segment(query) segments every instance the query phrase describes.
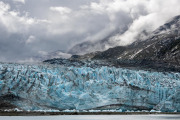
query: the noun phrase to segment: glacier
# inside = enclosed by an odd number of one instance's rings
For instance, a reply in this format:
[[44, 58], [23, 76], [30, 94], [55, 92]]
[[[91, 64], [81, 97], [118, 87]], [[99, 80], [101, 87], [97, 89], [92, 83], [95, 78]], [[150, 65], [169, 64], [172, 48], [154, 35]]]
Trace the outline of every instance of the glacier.
[[162, 72], [142, 70], [129, 69], [112, 67], [103, 66], [94, 68], [88, 67], [71, 67], [59, 65], [38, 64], [36, 65], [25, 64], [5, 63], [0, 63], [0, 96], [1, 102], [4, 101], [9, 103], [17, 107], [18, 109], [26, 111], [43, 110], [53, 109], [54, 110], [118, 110], [126, 111], [128, 110], [132, 110], [136, 111], [141, 110], [147, 110], [149, 111], [156, 110], [164, 112], [173, 112], [175, 111], [180, 112], [180, 73], [176, 72]]

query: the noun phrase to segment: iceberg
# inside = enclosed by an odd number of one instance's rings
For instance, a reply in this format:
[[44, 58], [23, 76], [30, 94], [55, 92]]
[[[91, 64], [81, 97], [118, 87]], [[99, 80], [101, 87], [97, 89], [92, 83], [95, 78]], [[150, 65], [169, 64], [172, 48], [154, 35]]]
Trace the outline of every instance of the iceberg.
[[5, 101], [15, 106], [20, 110], [30, 111], [53, 110], [95, 110], [93, 111], [102, 110], [107, 110], [114, 111], [112, 110], [131, 111], [137, 111], [141, 110], [156, 111], [169, 112], [180, 111], [180, 73], [172, 72], [162, 72], [139, 70], [111, 67], [103, 66], [95, 68], [87, 67], [71, 67], [56, 65], [50, 65], [44, 64], [38, 65], [16, 64], [4, 63], [0, 63], [0, 96], [1, 101]]

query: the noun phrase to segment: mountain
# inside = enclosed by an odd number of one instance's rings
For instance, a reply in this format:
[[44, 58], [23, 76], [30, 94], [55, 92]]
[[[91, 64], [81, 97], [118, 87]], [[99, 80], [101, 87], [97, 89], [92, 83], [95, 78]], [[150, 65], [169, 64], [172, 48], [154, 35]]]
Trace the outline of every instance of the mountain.
[[113, 43], [110, 42], [108, 38], [98, 41], [93, 42], [91, 41], [87, 41], [76, 45], [71, 48], [68, 52], [68, 53], [76, 55], [79, 54], [77, 55], [82, 55], [87, 53], [94, 52], [98, 50], [98, 51], [102, 51], [106, 50], [109, 46], [114, 46]]
[[142, 41], [137, 41], [132, 44], [128, 46], [121, 46], [115, 47], [99, 53], [94, 56], [94, 59], [164, 59], [168, 60], [170, 57], [168, 56], [172, 56], [174, 61], [176, 57], [177, 59], [179, 56], [179, 51], [180, 27], [180, 16], [176, 16], [173, 20], [160, 27], [156, 30], [152, 32], [146, 40]]
[[[120, 29], [118, 29], [110, 33], [102, 39], [100, 39], [96, 41], [90, 40], [83, 42], [79, 43], [75, 45], [71, 48], [68, 50], [68, 54], [69, 53], [73, 55], [81, 55], [89, 53], [98, 51], [102, 51], [106, 50], [111, 47], [117, 46], [116, 42], [117, 44], [117, 42], [114, 41], [114, 36], [120, 35], [124, 33], [128, 30], [128, 26], [125, 26]], [[140, 38], [140, 35], [139, 36]]]
[[123, 66], [136, 66], [134, 67], [146, 65], [148, 67], [169, 67], [173, 69], [179, 69], [180, 63], [180, 16], [177, 16], [172, 19], [148, 35], [147, 39], [143, 40], [138, 40], [130, 45], [126, 46], [118, 46], [107, 50], [102, 52], [96, 52], [95, 54], [88, 53], [92, 56], [88, 58], [87, 54], [74, 58], [72, 55], [71, 59], [86, 60], [86, 59], [97, 60], [102, 60], [113, 61], [117, 62], [114, 64], [118, 65], [116, 64]]
[[63, 58], [67, 59], [71, 57], [71, 54], [64, 52], [60, 50], [59, 50], [57, 51], [56, 51], [48, 53], [44, 53], [38, 56], [33, 57], [34, 60], [37, 61], [43, 61], [48, 59], [59, 58]]
[[[86, 54], [91, 52], [102, 51], [106, 50], [110, 47], [116, 46], [115, 45], [115, 44], [111, 39], [111, 37], [115, 35], [115, 33], [112, 33], [112, 34], [105, 38], [101, 40], [95, 41], [87, 41], [77, 44], [71, 48], [68, 52], [69, 53], [73, 55], [81, 55]], [[121, 32], [122, 33], [117, 32], [116, 35], [117, 33], [119, 34], [123, 33]]]
[[[69, 66], [70, 66], [72, 61], [75, 61], [73, 65], [75, 66], [77, 65], [79, 66], [78, 62], [90, 67], [105, 65], [107, 66], [124, 67], [133, 67], [136, 69], [154, 69], [160, 71], [180, 71], [180, 20], [180, 16], [176, 16], [163, 25], [159, 27], [159, 28], [152, 32], [147, 34], [145, 31], [137, 38], [140, 38], [133, 43], [129, 45], [125, 46], [117, 46], [104, 51], [98, 51], [81, 55], [73, 55], [65, 62], [61, 59], [55, 59], [43, 61], [53, 64], [57, 63], [58, 64], [64, 64], [64, 63]], [[107, 41], [108, 39], [104, 40]]]
[[[128, 29], [128, 27], [126, 28], [124, 28], [118, 31], [118, 30], [115, 31], [103, 39], [96, 41], [91, 41], [91, 40], [80, 43], [75, 45], [71, 48], [70, 49], [69, 51], [68, 49], [68, 53], [72, 54], [73, 55], [81, 55], [89, 53], [93, 52], [92, 53], [99, 51], [104, 51], [110, 48], [118, 46], [120, 44], [124, 44], [117, 38], [120, 36], [125, 33]], [[138, 34], [134, 39], [136, 39], [133, 41], [142, 40], [146, 39], [149, 34], [149, 31], [144, 30]]]

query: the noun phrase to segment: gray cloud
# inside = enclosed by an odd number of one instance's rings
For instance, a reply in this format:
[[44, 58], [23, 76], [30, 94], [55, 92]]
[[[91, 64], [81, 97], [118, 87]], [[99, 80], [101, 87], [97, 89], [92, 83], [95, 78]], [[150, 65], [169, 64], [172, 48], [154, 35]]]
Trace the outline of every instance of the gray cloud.
[[39, 51], [50, 52], [60, 50], [67, 50], [74, 45], [81, 42], [86, 41], [97, 41], [107, 37], [112, 34], [119, 33], [111, 37], [111, 41], [115, 42], [119, 45], [125, 45], [133, 42], [135, 37], [144, 30], [151, 31], [155, 29], [169, 19], [174, 16], [180, 14], [180, 4], [178, 0], [165, 1], [161, 0], [101, 0], [78, 0], [74, 1], [70, 0], [24, 0], [0, 0], [0, 5], [0, 61], [13, 61], [32, 60], [31, 57], [43, 53]]

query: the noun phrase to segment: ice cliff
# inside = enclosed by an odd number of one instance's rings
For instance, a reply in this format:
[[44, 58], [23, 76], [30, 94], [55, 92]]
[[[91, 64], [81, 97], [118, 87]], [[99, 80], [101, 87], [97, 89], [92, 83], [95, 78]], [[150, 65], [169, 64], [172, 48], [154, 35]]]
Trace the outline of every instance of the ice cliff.
[[99, 67], [95, 68], [85, 67], [69, 67], [54, 65], [32, 65], [12, 64], [0, 63], [0, 96], [1, 102], [5, 102], [13, 105], [20, 109], [25, 110], [42, 110], [51, 109], [62, 110], [69, 109], [86, 110], [90, 109], [103, 110], [111, 109], [118, 110], [120, 109], [124, 111], [129, 110], [158, 110], [168, 112], [180, 111], [180, 73], [168, 72], [161, 72], [138, 70], [133, 70], [121, 68], [109, 67]]

